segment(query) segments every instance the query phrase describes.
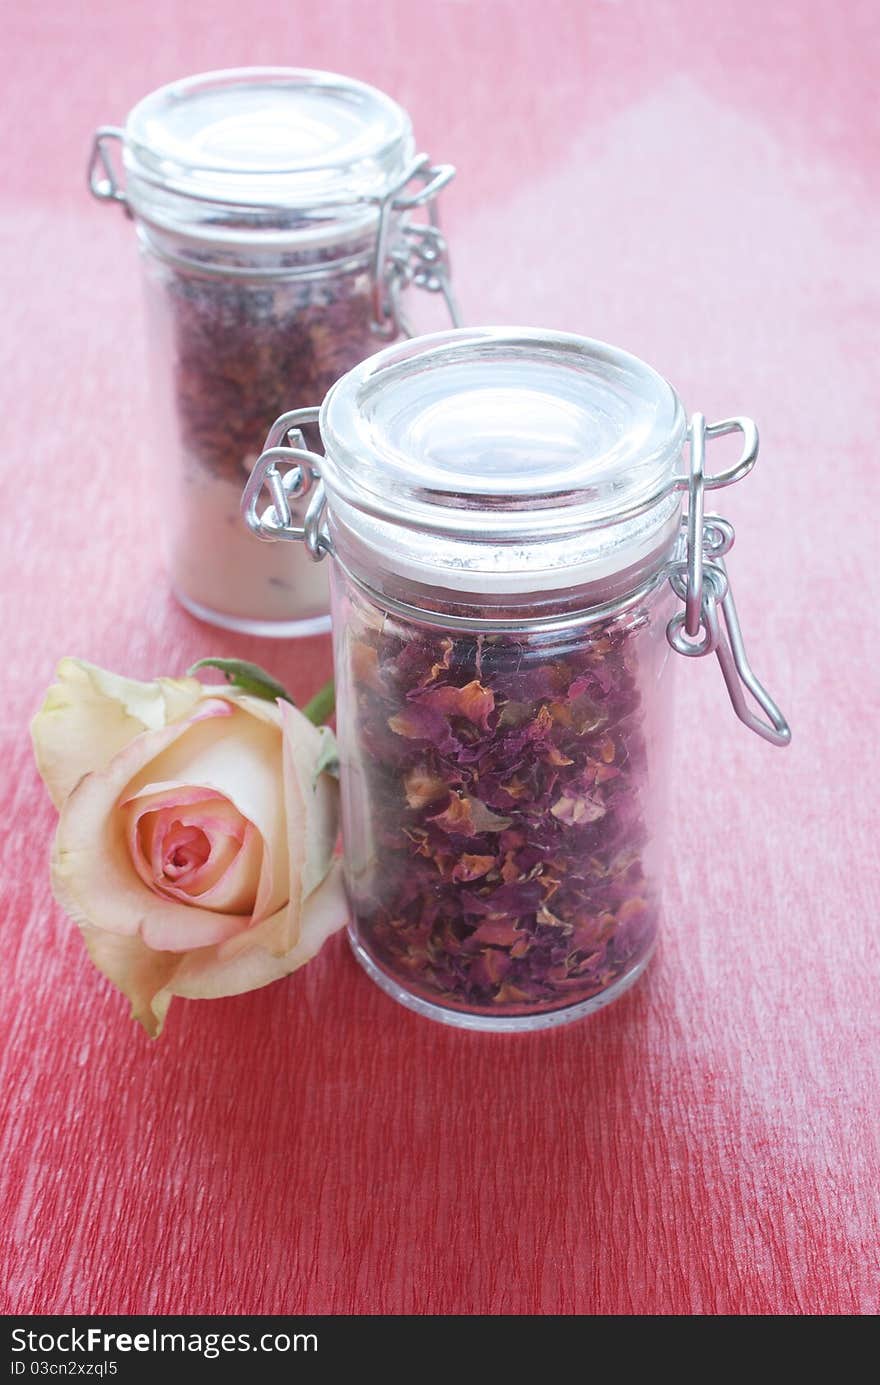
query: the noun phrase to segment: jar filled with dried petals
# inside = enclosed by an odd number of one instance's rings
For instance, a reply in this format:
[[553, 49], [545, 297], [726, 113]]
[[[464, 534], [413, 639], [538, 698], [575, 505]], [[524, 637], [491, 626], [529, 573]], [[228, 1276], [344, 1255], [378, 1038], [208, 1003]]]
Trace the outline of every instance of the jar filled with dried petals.
[[[386, 349], [352, 370], [329, 391], [318, 416], [325, 455], [272, 446], [256, 465], [243, 500], [248, 524], [263, 537], [299, 537], [316, 557], [330, 555], [346, 869], [355, 953], [370, 975], [395, 998], [423, 1014], [472, 1029], [536, 1029], [573, 1020], [607, 1003], [635, 981], [652, 955], [660, 916], [674, 656], [717, 653], [737, 715], [767, 740], [785, 745], [789, 727], [748, 666], [723, 559], [734, 537], [728, 521], [704, 513], [704, 492], [736, 481], [754, 465], [758, 436], [750, 419], [687, 420], [677, 393], [654, 370], [622, 350], [570, 335], [511, 329], [448, 332]], [[734, 465], [710, 477], [702, 468], [707, 441], [726, 432], [740, 435], [743, 450]], [[294, 524], [292, 500], [307, 506], [305, 523]]]
[[[179, 599], [194, 615], [226, 628], [267, 635], [308, 634], [329, 626], [327, 576], [301, 553], [281, 552], [257, 544], [239, 522], [240, 489], [260, 451], [268, 419], [323, 396], [337, 378], [388, 340], [407, 334], [406, 291], [412, 284], [436, 292], [456, 322], [435, 198], [454, 172], [416, 152], [409, 116], [384, 93], [342, 76], [299, 69], [241, 69], [191, 77], [155, 91], [133, 108], [123, 130], [105, 126], [96, 133], [90, 168], [90, 188], [99, 199], [121, 203], [135, 223], [145, 273], [152, 366], [154, 447], [165, 469], [161, 505], [172, 585]], [[121, 147], [121, 170], [115, 166], [114, 141]]]

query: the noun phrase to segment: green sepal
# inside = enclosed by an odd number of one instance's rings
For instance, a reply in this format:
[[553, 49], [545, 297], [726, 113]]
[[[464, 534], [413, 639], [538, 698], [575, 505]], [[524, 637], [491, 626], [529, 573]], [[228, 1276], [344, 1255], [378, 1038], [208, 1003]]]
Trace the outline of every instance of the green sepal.
[[335, 687], [334, 682], [331, 678], [302, 709], [303, 714], [317, 726], [323, 725], [335, 710]]
[[206, 667], [215, 668], [223, 673], [228, 682], [248, 694], [272, 702], [282, 699], [293, 704], [293, 700], [283, 686], [262, 668], [251, 662], [231, 658], [207, 657], [198, 661], [188, 669], [189, 675], [195, 675], [198, 670]]

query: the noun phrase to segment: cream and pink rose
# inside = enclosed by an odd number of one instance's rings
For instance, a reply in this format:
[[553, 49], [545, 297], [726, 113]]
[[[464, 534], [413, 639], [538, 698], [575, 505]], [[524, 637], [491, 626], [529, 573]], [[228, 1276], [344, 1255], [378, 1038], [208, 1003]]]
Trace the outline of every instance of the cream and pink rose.
[[131, 999], [132, 1013], [152, 1035], [160, 1031], [171, 997], [212, 998], [251, 990], [286, 975], [314, 956], [328, 936], [345, 923], [347, 910], [339, 866], [332, 861], [338, 830], [338, 785], [322, 768], [333, 759], [332, 732], [315, 726], [289, 703], [266, 701], [225, 686], [206, 686], [193, 677], [143, 683], [123, 678], [77, 660], [65, 658], [32, 726], [36, 762], [60, 815], [52, 857], [52, 883], [57, 899], [81, 928], [92, 961]]

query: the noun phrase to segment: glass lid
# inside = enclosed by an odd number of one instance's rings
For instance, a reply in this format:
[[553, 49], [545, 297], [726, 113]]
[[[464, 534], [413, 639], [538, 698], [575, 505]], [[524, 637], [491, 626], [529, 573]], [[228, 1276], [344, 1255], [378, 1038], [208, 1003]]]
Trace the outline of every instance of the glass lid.
[[679, 397], [661, 375], [625, 351], [580, 336], [514, 328], [449, 331], [386, 349], [356, 367], [332, 388], [323, 405], [320, 424], [326, 455], [321, 469], [331, 498], [373, 517], [487, 544], [578, 533], [612, 523], [668, 494], [686, 435], [686, 421]]
[[130, 112], [125, 128], [125, 161], [129, 179], [196, 199], [228, 205], [275, 207], [322, 207], [382, 196], [405, 170], [415, 151], [408, 114], [385, 94], [361, 82], [331, 73], [291, 68], [246, 68], [202, 74], [174, 82], [148, 95]]

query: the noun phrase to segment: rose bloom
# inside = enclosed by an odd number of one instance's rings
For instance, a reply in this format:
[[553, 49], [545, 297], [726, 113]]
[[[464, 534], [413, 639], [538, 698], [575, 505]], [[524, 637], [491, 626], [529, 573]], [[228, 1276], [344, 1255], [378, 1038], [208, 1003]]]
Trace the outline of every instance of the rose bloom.
[[348, 915], [339, 866], [332, 858], [338, 831], [338, 784], [322, 767], [335, 759], [332, 731], [314, 725], [288, 702], [271, 703], [223, 685], [207, 687], [193, 677], [138, 683], [70, 658], [64, 659], [31, 728], [37, 765], [60, 815], [51, 862], [53, 893], [81, 929], [92, 961], [131, 1000], [132, 1014], [153, 1036], [159, 1033], [172, 996], [211, 998], [249, 991], [282, 977], [312, 958]]

